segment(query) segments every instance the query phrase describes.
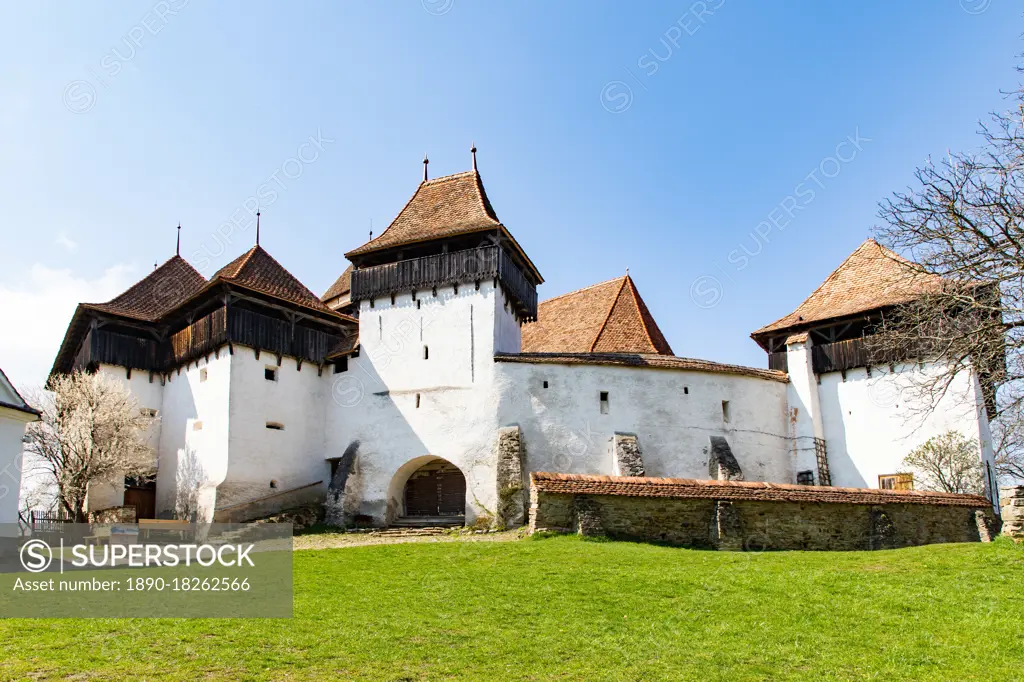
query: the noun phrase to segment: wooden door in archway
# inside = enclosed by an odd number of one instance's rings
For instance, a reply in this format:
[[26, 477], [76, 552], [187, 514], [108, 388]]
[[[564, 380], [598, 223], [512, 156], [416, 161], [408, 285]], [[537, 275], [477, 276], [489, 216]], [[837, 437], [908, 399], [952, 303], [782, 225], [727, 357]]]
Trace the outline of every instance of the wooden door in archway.
[[429, 462], [412, 474], [405, 485], [405, 516], [464, 516], [466, 484], [464, 476], [459, 469], [445, 460], [438, 459]]

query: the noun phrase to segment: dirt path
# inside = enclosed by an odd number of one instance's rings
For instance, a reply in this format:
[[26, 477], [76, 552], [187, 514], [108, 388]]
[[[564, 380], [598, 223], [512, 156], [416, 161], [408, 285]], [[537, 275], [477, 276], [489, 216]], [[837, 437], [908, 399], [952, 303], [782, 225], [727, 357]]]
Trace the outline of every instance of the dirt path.
[[503, 531], [504, 532], [482, 533], [465, 532], [460, 534], [446, 533], [423, 535], [410, 534], [406, 535], [392, 532], [352, 533], [322, 533], [294, 536], [293, 541], [293, 550], [314, 550], [374, 545], [406, 543], [499, 542], [515, 541], [522, 537], [521, 530]]

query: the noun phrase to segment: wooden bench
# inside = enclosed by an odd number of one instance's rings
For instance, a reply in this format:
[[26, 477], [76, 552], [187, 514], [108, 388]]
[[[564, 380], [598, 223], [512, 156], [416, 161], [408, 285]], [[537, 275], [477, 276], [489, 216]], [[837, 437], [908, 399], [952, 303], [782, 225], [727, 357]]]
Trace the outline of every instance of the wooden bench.
[[151, 533], [156, 532], [177, 532], [180, 538], [184, 539], [184, 535], [192, 530], [193, 524], [186, 521], [176, 520], [148, 519], [139, 519], [138, 524], [140, 536], [144, 536], [148, 539]]

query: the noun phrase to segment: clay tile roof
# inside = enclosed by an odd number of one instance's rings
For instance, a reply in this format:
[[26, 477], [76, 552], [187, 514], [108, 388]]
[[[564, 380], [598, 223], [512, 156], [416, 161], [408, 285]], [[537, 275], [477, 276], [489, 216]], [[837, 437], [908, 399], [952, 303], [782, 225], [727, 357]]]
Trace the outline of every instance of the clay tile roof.
[[326, 302], [330, 300], [350, 293], [351, 287], [351, 277], [353, 266], [349, 265], [338, 278], [321, 297], [321, 301]]
[[773, 483], [662, 478], [624, 477], [530, 472], [531, 483], [538, 491], [556, 494], [617, 495], [624, 496], [693, 499], [858, 504], [868, 505], [885, 504], [917, 504], [981, 508], [990, 507], [990, 502], [984, 496], [933, 492], [811, 486]]
[[873, 310], [910, 301], [941, 286], [941, 277], [921, 273], [906, 260], [877, 243], [874, 239], [868, 239], [845, 260], [796, 310], [780, 319], [753, 332], [754, 337], [767, 333], [825, 320]]
[[201, 290], [207, 283], [203, 276], [182, 258], [176, 255], [121, 294], [107, 303], [93, 304], [83, 304], [84, 308], [144, 321], [155, 321], [184, 301]]
[[665, 339], [630, 277], [626, 275], [539, 303], [538, 320], [522, 327], [522, 348], [524, 353], [651, 353], [672, 355], [672, 350]]
[[211, 279], [209, 283], [224, 282], [290, 302], [309, 309], [335, 316], [340, 315], [327, 307], [316, 296], [260, 246], [256, 245], [248, 251], [223, 267]]
[[414, 194], [388, 228], [377, 237], [348, 253], [346, 257], [365, 254], [384, 249], [445, 237], [499, 228], [501, 225], [488, 199], [478, 172], [469, 171], [422, 182]]
[[762, 369], [659, 354], [599, 353], [497, 353], [494, 357], [495, 362], [505, 362], [535, 364], [588, 365], [601, 365], [704, 372], [747, 376], [786, 383], [789, 379], [787, 373], [778, 370]]

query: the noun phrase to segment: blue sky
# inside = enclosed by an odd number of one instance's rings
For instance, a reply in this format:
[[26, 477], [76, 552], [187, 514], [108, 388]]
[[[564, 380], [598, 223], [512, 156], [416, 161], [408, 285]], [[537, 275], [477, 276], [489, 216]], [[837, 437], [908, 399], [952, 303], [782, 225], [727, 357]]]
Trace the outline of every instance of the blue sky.
[[0, 209], [0, 363], [22, 387], [43, 380], [77, 300], [105, 300], [173, 254], [176, 222], [184, 224], [182, 254], [208, 275], [253, 243], [245, 202], [263, 186], [263, 245], [310, 288], [321, 294], [346, 266], [343, 254], [386, 226], [417, 186], [427, 152], [432, 176], [469, 169], [469, 144], [477, 142], [481, 172], [495, 209], [544, 274], [541, 299], [617, 276], [628, 269], [677, 354], [764, 367], [767, 359], [747, 335], [793, 309], [872, 231], [879, 200], [908, 184], [927, 156], [975, 146], [977, 121], [1005, 103], [999, 91], [1014, 88], [1023, 23], [1020, 8], [1007, 0], [829, 3], [761, 3], [721, 0], [652, 3], [420, 1], [283, 4], [168, 0], [110, 5], [5, 4], [1, 10]]

